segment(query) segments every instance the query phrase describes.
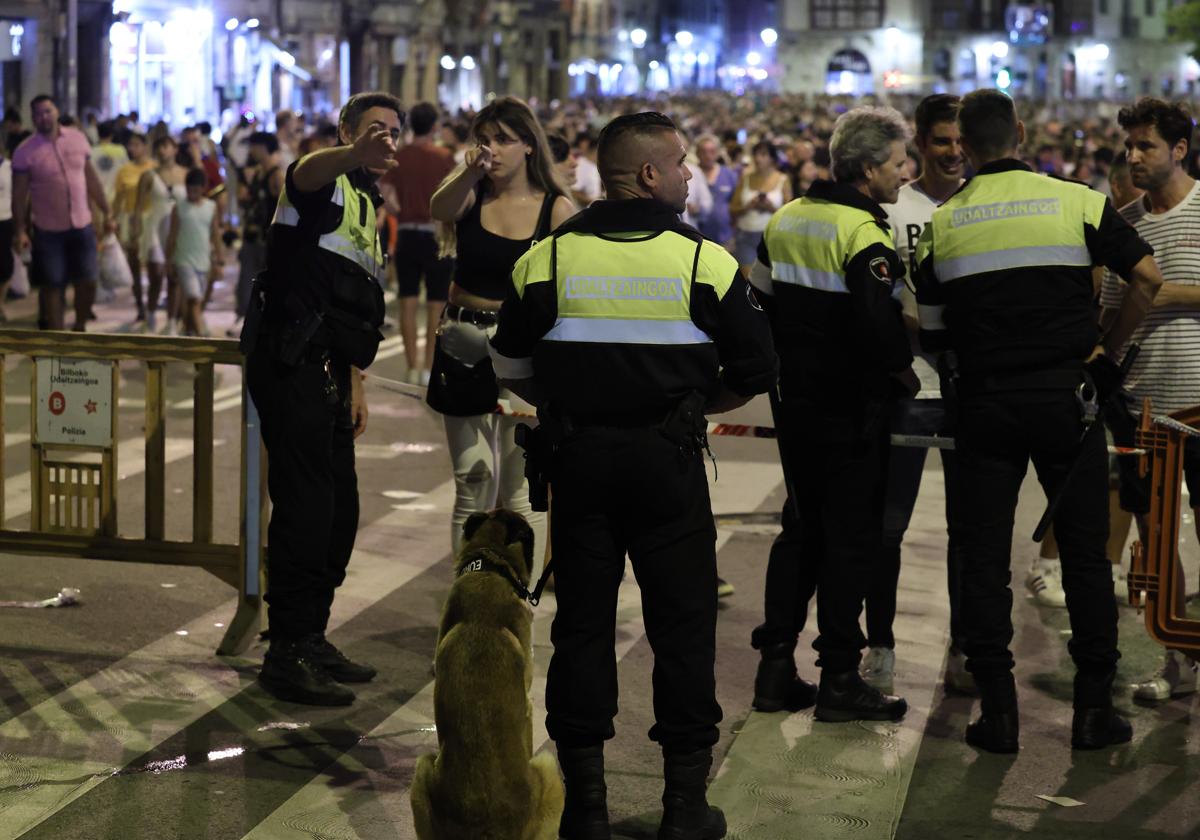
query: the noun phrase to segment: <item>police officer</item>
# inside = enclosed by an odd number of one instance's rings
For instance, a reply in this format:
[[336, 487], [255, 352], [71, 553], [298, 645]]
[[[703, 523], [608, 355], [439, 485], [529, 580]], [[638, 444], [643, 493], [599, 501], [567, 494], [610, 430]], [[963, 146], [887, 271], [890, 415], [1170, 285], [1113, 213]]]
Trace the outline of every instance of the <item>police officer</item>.
[[[858, 670], [865, 639], [858, 623], [868, 583], [880, 547], [891, 403], [897, 396], [918, 391], [909, 344], [892, 288], [905, 276], [880, 204], [896, 202], [911, 131], [902, 116], [891, 108], [858, 108], [843, 115], [835, 125], [830, 145], [835, 181], [816, 181], [804, 197], [785, 206], [770, 220], [752, 277], [755, 286], [771, 296], [772, 326], [781, 364], [777, 421], [790, 496], [784, 511], [783, 530], [769, 554], [764, 621], [753, 633], [752, 644], [763, 656], [756, 676], [754, 705], [761, 710], [798, 709], [816, 703], [815, 717], [821, 721], [899, 720], [907, 711], [904, 699], [883, 694], [863, 681]], [[814, 591], [817, 598], [819, 689], [797, 676], [793, 652]]]
[[[967, 727], [966, 742], [994, 753], [1018, 750], [1017, 700], [1013, 675], [1010, 570], [1012, 528], [1019, 491], [1030, 459], [1048, 496], [1058, 494], [1076, 458], [1076, 468], [1053, 522], [1062, 557], [1063, 581], [1073, 635], [1068, 647], [1076, 666], [1072, 743], [1077, 749], [1098, 748], [1131, 739], [1131, 725], [1112, 710], [1111, 694], [1117, 659], [1117, 616], [1109, 562], [1105, 554], [1108, 520], [1107, 454], [1098, 422], [1080, 439], [1089, 416], [1081, 412], [1085, 379], [1098, 390], [1101, 403], [1119, 384], [1120, 372], [1104, 351], [1120, 348], [1146, 313], [1162, 280], [1149, 248], [1101, 194], [1076, 183], [1033, 174], [1016, 156], [1026, 134], [1007, 95], [995, 90], [979, 90], [963, 98], [959, 118], [963, 149], [977, 175], [935, 212], [918, 245], [918, 299], [923, 347], [955, 351], [959, 400], [956, 440], [961, 474], [962, 604], [967, 665], [981, 691], [981, 717]], [[1112, 329], [1100, 339], [1092, 297], [1092, 265], [1109, 267], [1132, 284]]]
[[318, 705], [346, 705], [354, 700], [353, 692], [340, 683], [370, 681], [376, 670], [349, 660], [324, 637], [335, 590], [344, 578], [356, 534], [359, 513], [353, 441], [367, 426], [367, 410], [360, 377], [377, 352], [383, 315], [384, 253], [376, 229], [376, 210], [382, 200], [373, 185], [391, 165], [404, 118], [399, 101], [384, 92], [353, 95], [340, 112], [340, 146], [312, 153], [289, 166], [268, 236], [267, 275], [258, 282], [264, 302], [257, 331], [248, 314], [244, 347], [253, 342], [247, 363], [248, 385], [261, 419], [269, 467], [268, 480], [273, 509], [269, 527], [267, 603], [271, 642], [258, 680], [279, 699]]
[[596, 202], [529, 251], [513, 268], [513, 293], [503, 307], [491, 350], [496, 372], [506, 386], [540, 407], [541, 432], [556, 438], [550, 473], [553, 495], [551, 531], [557, 604], [546, 698], [548, 733], [555, 740], [567, 787], [560, 835], [571, 840], [610, 838], [603, 770], [603, 742], [613, 736], [618, 693], [614, 641], [617, 594], [628, 552], [641, 589], [646, 632], [655, 655], [653, 680], [655, 719], [649, 736], [662, 747], [666, 780], [660, 840], [712, 840], [725, 836], [725, 817], [706, 803], [705, 786], [722, 713], [715, 696], [716, 561], [714, 527], [703, 460], [705, 414], [733, 409], [774, 385], [777, 367], [765, 317], [731, 255], [679, 221], [688, 193], [687, 147], [670, 119], [656, 112], [616, 117], [599, 136], [598, 164], [609, 200]]

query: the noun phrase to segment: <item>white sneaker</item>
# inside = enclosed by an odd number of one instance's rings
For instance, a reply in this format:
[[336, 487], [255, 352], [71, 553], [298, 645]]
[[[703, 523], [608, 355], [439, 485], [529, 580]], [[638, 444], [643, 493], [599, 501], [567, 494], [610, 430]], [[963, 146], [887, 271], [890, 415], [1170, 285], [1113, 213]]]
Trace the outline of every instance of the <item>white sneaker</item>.
[[425, 387], [429, 386], [431, 379], [431, 370], [427, 369], [420, 370], [419, 381], [420, 386]]
[[162, 334], [165, 336], [172, 337], [176, 336], [180, 334], [179, 325], [179, 321], [175, 319], [168, 319], [166, 326]]
[[1114, 597], [1118, 604], [1129, 606], [1129, 593], [1128, 580], [1123, 568], [1114, 564], [1113, 573]]
[[1032, 566], [1025, 581], [1027, 588], [1032, 592], [1037, 603], [1043, 606], [1062, 608], [1066, 606], [1065, 592], [1062, 587], [1061, 578], [1061, 566], [1059, 561], [1042, 560]]
[[862, 661], [860, 671], [863, 680], [876, 689], [885, 694], [891, 694], [893, 690], [895, 658], [895, 653], [893, 649], [881, 647], [871, 647]]
[[947, 655], [944, 677], [944, 684], [947, 690], [961, 694], [974, 695], [978, 693], [974, 677], [966, 668], [966, 655], [952, 646]]
[[1133, 697], [1137, 700], [1153, 702], [1162, 702], [1172, 698], [1194, 693], [1198, 690], [1197, 682], [1200, 677], [1197, 663], [1180, 653], [1168, 650], [1162, 667], [1156, 674], [1134, 685]]

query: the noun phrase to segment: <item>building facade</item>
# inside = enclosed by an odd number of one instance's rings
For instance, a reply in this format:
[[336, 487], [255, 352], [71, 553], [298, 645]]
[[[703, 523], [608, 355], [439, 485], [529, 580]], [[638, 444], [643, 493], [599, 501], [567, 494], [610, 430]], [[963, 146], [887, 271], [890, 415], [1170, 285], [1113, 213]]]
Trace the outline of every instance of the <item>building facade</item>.
[[941, 91], [961, 93], [981, 87], [1000, 87], [1019, 99], [1056, 100], [1109, 98], [1124, 99], [1145, 94], [1180, 96], [1194, 92], [1200, 68], [1187, 54], [1190, 46], [1169, 40], [1165, 19], [1167, 8], [1180, 0], [1036, 0], [1029, 2], [991, 0], [786, 0], [781, 17], [778, 73], [781, 89], [798, 92], [850, 94]]

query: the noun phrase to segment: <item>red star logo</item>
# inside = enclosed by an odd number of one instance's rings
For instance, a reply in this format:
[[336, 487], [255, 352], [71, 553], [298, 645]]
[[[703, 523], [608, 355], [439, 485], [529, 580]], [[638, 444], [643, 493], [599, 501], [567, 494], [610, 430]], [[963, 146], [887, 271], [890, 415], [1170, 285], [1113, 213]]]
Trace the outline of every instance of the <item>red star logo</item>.
[[97, 404], [92, 400], [88, 400], [85, 405], [85, 409], [88, 414], [96, 413], [97, 409]]

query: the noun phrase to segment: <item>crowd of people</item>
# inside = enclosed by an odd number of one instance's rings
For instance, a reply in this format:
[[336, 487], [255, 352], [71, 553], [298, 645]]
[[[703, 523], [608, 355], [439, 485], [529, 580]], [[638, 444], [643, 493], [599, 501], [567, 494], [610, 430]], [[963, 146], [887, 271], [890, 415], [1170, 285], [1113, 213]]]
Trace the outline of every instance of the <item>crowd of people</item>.
[[[345, 270], [394, 286], [410, 383], [428, 388], [428, 404], [444, 418], [456, 486], [452, 531], [456, 551], [469, 516], [499, 505], [526, 515], [534, 530], [535, 577], [546, 549], [546, 518], [534, 510], [513, 422], [493, 411], [499, 401], [541, 401], [532, 374], [538, 340], [567, 360], [572, 342], [638, 344], [614, 326], [603, 337], [585, 299], [642, 300], [594, 289], [557, 300], [530, 263], [544, 258], [552, 281], [559, 265], [626, 265], [634, 238], [589, 262], [571, 248], [640, 229], [667, 232], [712, 301], [694, 292], [692, 311], [670, 316], [724, 337], [756, 319], [728, 291], [751, 283], [771, 315], [783, 371], [776, 423], [807, 439], [862, 432], [817, 458], [784, 459], [790, 494], [768, 572], [766, 618], [752, 642], [762, 655], [754, 702], [764, 712], [816, 703], [818, 720], [898, 719], [905, 702], [891, 695], [896, 656], [893, 629], [902, 540], [919, 490], [924, 452], [889, 451], [887, 432], [922, 435], [954, 433], [949, 384], [965, 402], [965, 453], [945, 453], [951, 641], [945, 681], [951, 689], [984, 692], [983, 716], [967, 738], [984, 749], [1016, 749], [1015, 692], [1003, 626], [1015, 491], [1031, 457], [1048, 488], [1062, 482], [1063, 453], [1038, 438], [999, 454], [974, 444], [1030, 425], [997, 426], [1005, 411], [1048, 417], [1059, 408], [994, 395], [1060, 388], [1081, 378], [1088, 353], [1116, 353], [1131, 335], [1143, 349], [1124, 386], [1134, 416], [1145, 395], [1165, 411], [1200, 403], [1200, 296], [1189, 230], [1200, 218], [1192, 117], [1182, 106], [1162, 102], [1025, 104], [985, 91], [970, 96], [894, 97], [889, 106], [834, 97], [702, 94], [644, 99], [579, 100], [542, 107], [504, 96], [475, 113], [446, 114], [428, 102], [403, 109], [386, 94], [369, 94], [335, 124], [283, 110], [268, 127], [246, 117], [219, 137], [204, 123], [175, 132], [161, 122], [144, 131], [135, 113], [96, 125], [93, 137], [61, 116], [49, 96], [34, 99], [31, 136], [11, 111], [2, 124], [10, 159], [0, 163], [0, 196], [11, 177], [11, 219], [0, 226], [0, 274], [30, 253], [41, 327], [62, 328], [66, 286], [74, 286], [75, 330], [91, 317], [98, 241], [115, 235], [133, 272], [133, 322], [146, 331], [207, 336], [204, 312], [227, 259], [237, 258], [236, 315], [250, 323], [258, 279], [270, 273], [268, 301], [287, 299], [278, 268], [313, 273], [300, 254], [315, 254], [332, 275]], [[1100, 534], [1092, 507], [1061, 517], [1064, 569], [1052, 544], [1034, 561], [1025, 582], [1041, 605], [1071, 608], [1081, 696], [1104, 712], [1077, 725], [1076, 746], [1102, 746], [1128, 738], [1109, 700], [1116, 653], [1114, 591], [1131, 518], [1145, 532], [1145, 482], [1112, 465], [1112, 526]], [[289, 507], [277, 498], [271, 558], [279, 626], [311, 627], [273, 640], [263, 683], [280, 697], [318, 703], [349, 703], [354, 695], [336, 683], [371, 678], [339, 654], [281, 593], [297, 557], [331, 545], [307, 565], [326, 609], [348, 560], [358, 513], [335, 501], [335, 529], [304, 536], [321, 519], [311, 498]], [[383, 324], [382, 299], [338, 304], [339, 283], [312, 275], [313, 296], [353, 314], [318, 320], [299, 345], [297, 362], [325, 365], [317, 380], [343, 415], [322, 419], [351, 440], [367, 423], [357, 371], [375, 358], [370, 333]], [[586, 610], [592, 587], [567, 583], [555, 625], [555, 649], [582, 651], [573, 679], [596, 682], [595, 696], [582, 700], [563, 689], [564, 659], [556, 654], [547, 701], [552, 738], [593, 738], [615, 686], [593, 672], [598, 618]], [[1010, 216], [1054, 215], [1054, 225], [1025, 221], [1023, 241], [962, 244], [940, 207], [1006, 207]], [[1161, 670], [1135, 686], [1135, 696], [1153, 702], [1198, 690], [1196, 662], [1170, 651]], [[838, 676], [818, 688], [798, 676], [793, 647], [816, 592], [822, 667]], [[637, 426], [591, 399], [592, 381], [563, 386], [595, 429]], [[307, 316], [268, 305], [267, 348], [284, 356]], [[944, 332], [946, 307], [979, 343], [958, 347], [962, 371], [928, 352]], [[288, 377], [262, 349], [251, 364], [252, 388], [284, 403]], [[708, 408], [723, 411], [766, 389], [756, 368]], [[295, 418], [281, 415], [263, 427], [275, 460]], [[1200, 450], [1190, 446], [1184, 466], [1193, 500], [1200, 499]], [[798, 348], [833, 348], [853, 333], [862, 341], [836, 356], [798, 354]], [[1009, 482], [991, 498], [1008, 522], [984, 518], [982, 490]], [[1011, 297], [1037, 271], [1054, 292], [1027, 289], [1032, 304]], [[712, 716], [665, 685], [676, 713]], [[295, 497], [282, 483], [289, 462], [272, 468], [272, 496]], [[1113, 440], [1129, 445], [1134, 424], [1109, 418]], [[705, 342], [677, 324], [662, 345]], [[995, 135], [991, 140], [959, 115], [968, 106]], [[986, 312], [961, 302], [964, 288], [980, 289]], [[555, 532], [555, 544], [586, 553], [574, 533]], [[693, 357], [680, 350], [661, 370], [687, 370]], [[966, 568], [970, 602], [987, 610], [957, 610]], [[1014, 338], [1025, 326], [1046, 340], [1029, 348]], [[1091, 550], [1107, 540], [1100, 584]], [[1053, 416], [1051, 426], [1078, 434], [1076, 419]], [[1051, 365], [1049, 377], [1024, 379], [1029, 365]], [[322, 329], [333, 335], [325, 347], [305, 343]], [[1023, 326], [1012, 313], [1049, 311]], [[961, 477], [967, 468], [994, 480], [976, 484]], [[496, 341], [530, 355], [498, 355]], [[655, 655], [687, 655], [667, 641]], [[613, 371], [633, 363], [613, 350]], [[865, 600], [868, 633], [857, 627]]]

